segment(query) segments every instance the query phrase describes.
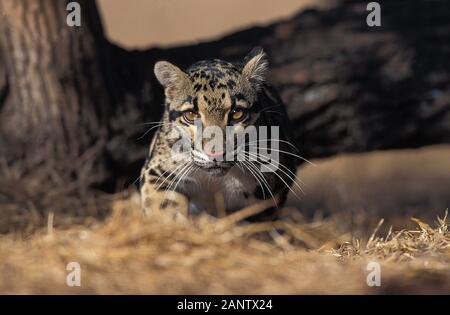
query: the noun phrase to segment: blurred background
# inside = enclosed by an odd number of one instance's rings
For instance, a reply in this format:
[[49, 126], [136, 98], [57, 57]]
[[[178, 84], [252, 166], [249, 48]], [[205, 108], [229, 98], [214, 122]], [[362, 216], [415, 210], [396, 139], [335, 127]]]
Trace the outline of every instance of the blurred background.
[[236, 0], [222, 1], [194, 0], [190, 1], [165, 0], [132, 0], [125, 2], [118, 0], [99, 0], [98, 2], [106, 30], [109, 39], [125, 47], [132, 48], [146, 48], [150, 46], [172, 46], [209, 40], [242, 29], [257, 25], [264, 25], [279, 19], [288, 18], [304, 8], [331, 6], [333, 1], [321, 0], [284, 0], [278, 3], [268, 0], [252, 0], [240, 1]]

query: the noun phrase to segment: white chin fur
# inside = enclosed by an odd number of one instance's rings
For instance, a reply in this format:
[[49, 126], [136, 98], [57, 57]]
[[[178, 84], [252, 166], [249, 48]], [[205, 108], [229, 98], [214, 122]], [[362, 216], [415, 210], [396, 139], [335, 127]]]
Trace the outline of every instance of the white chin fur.
[[202, 152], [196, 150], [192, 150], [192, 155], [194, 160], [197, 162], [204, 164], [208, 164], [213, 162], [210, 158], [209, 156]]

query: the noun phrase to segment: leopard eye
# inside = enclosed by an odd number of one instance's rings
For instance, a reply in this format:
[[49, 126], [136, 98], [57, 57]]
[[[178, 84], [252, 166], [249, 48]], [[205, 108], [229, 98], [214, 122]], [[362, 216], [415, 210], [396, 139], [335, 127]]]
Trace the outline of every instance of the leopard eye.
[[247, 116], [247, 112], [241, 109], [234, 109], [232, 112], [231, 117], [234, 122], [236, 122], [244, 120]]
[[184, 119], [189, 123], [193, 123], [199, 116], [197, 112], [191, 111], [187, 111], [183, 113], [183, 115]]

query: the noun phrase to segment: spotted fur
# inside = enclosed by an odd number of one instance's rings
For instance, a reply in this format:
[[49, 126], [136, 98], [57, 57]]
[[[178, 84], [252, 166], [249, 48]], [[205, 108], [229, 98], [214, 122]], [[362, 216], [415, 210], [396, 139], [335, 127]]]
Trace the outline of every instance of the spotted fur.
[[[284, 106], [276, 91], [264, 81], [268, 66], [265, 53], [260, 49], [254, 49], [240, 65], [216, 59], [197, 62], [185, 71], [166, 61], [161, 61], [155, 64], [155, 75], [165, 90], [165, 108], [161, 125], [155, 134], [151, 144], [148, 158], [141, 172], [141, 192], [142, 204], [146, 211], [171, 206], [182, 212], [196, 213], [202, 210], [216, 215], [221, 208], [217, 205], [217, 196], [222, 195], [226, 213], [238, 210], [259, 200], [273, 198], [276, 205], [263, 214], [272, 216], [284, 202], [294, 178], [297, 164], [295, 148], [291, 143], [289, 123]], [[223, 130], [228, 126], [236, 130], [242, 127], [253, 126], [279, 126], [280, 138], [278, 142], [280, 166], [276, 172], [257, 173], [255, 167], [242, 165], [238, 162], [212, 159], [205, 151], [194, 149], [193, 140], [197, 136], [195, 126], [186, 119], [186, 112], [194, 113], [204, 127], [217, 126]], [[188, 135], [190, 152], [175, 159], [172, 146], [181, 139], [183, 135]], [[242, 111], [245, 115], [241, 121], [233, 121], [236, 111]], [[266, 145], [271, 145], [271, 139]]]

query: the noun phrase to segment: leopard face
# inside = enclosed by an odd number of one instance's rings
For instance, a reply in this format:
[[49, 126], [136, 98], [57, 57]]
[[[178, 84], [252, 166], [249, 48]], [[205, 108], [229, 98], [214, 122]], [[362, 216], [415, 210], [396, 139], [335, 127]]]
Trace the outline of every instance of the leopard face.
[[188, 154], [180, 155], [181, 159], [190, 159], [200, 168], [212, 175], [223, 175], [234, 165], [237, 141], [237, 135], [242, 132], [249, 126], [255, 125], [259, 118], [261, 109], [258, 99], [258, 93], [262, 87], [268, 63], [263, 50], [256, 50], [251, 53], [244, 62], [242, 67], [225, 61], [216, 59], [197, 62], [185, 71], [166, 61], [156, 63], [154, 71], [158, 80], [164, 87], [166, 99], [166, 118], [173, 131], [179, 134], [185, 143], [183, 147], [188, 148]]
[[[189, 215], [204, 212], [216, 215], [219, 210], [216, 206], [216, 196], [223, 196], [224, 206], [227, 213], [239, 210], [261, 200], [271, 200], [271, 206], [261, 214], [265, 218], [273, 218], [277, 208], [283, 205], [291, 185], [294, 181], [298, 155], [292, 141], [291, 130], [283, 102], [274, 88], [264, 81], [268, 64], [264, 52], [260, 49], [255, 49], [240, 64], [234, 64], [216, 59], [199, 62], [184, 70], [166, 61], [157, 62], [154, 69], [156, 77], [164, 88], [166, 98], [164, 114], [150, 145], [149, 155], [141, 172], [140, 185], [142, 205], [146, 213], [155, 209], [166, 209], [168, 205], [176, 205], [176, 209], [185, 209]], [[181, 152], [173, 149], [181, 143]], [[243, 159], [235, 158], [242, 153]]]

